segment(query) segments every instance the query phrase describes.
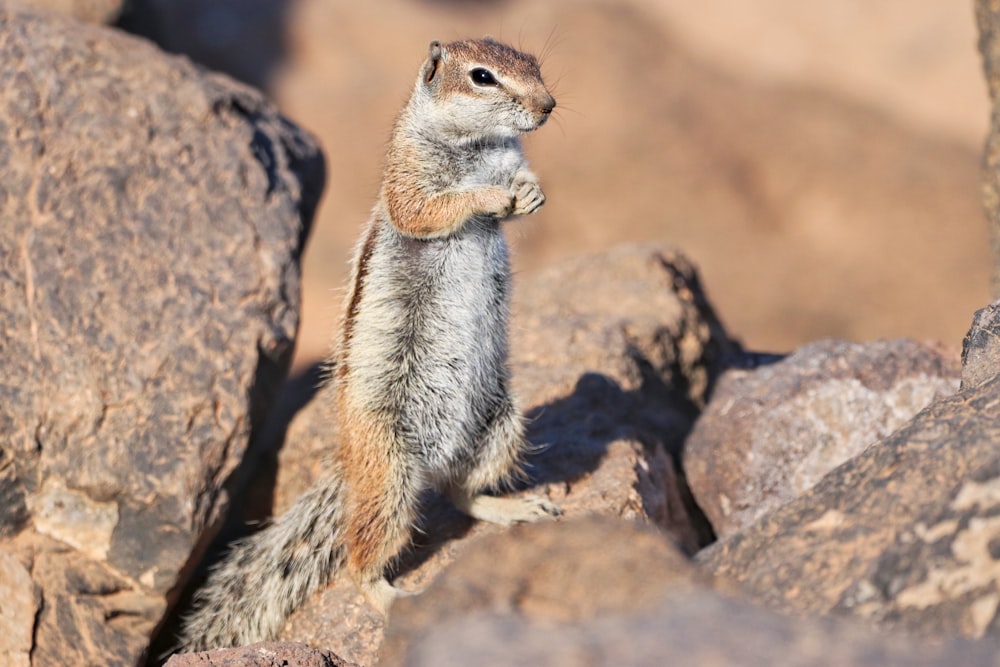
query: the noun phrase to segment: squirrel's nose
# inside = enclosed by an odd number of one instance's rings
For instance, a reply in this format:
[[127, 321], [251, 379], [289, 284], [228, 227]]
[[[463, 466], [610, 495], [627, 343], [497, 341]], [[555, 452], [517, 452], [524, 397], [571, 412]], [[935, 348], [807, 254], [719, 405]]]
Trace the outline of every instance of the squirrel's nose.
[[539, 108], [542, 113], [546, 115], [550, 114], [556, 105], [555, 99], [551, 95], [547, 95], [541, 99], [539, 104]]

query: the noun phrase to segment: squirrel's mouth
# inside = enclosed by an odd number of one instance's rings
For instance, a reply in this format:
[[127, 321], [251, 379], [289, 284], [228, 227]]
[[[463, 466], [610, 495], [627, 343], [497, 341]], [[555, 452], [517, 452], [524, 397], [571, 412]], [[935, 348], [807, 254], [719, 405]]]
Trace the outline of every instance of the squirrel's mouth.
[[531, 121], [523, 126], [518, 128], [519, 131], [525, 133], [533, 131], [539, 128], [547, 122], [549, 114], [545, 113], [537, 113], [532, 114]]

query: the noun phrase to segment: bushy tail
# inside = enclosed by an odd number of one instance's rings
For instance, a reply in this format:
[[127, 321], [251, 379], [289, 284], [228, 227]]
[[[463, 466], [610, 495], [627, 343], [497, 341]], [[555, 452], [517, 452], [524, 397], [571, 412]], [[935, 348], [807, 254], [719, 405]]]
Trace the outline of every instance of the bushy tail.
[[343, 538], [344, 524], [340, 475], [334, 474], [318, 481], [285, 513], [264, 529], [235, 543], [226, 557], [211, 573], [206, 583], [195, 595], [193, 611], [183, 619], [178, 651], [196, 651], [245, 645], [275, 638], [285, 619], [312, 592], [326, 583], [335, 572], [343, 566], [346, 556]]

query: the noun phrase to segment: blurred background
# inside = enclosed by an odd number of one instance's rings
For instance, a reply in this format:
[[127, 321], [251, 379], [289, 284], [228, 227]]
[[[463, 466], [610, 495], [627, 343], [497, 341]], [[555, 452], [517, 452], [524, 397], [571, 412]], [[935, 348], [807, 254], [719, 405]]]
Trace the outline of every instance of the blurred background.
[[907, 336], [959, 345], [975, 309], [989, 302], [989, 246], [980, 200], [980, 155], [990, 113], [978, 55], [972, 3], [955, 0], [700, 0], [479, 0], [384, 0], [368, 3], [333, 0], [132, 0], [119, 24], [214, 69], [223, 70], [266, 91], [286, 115], [321, 138], [328, 160], [328, 184], [305, 258], [304, 311], [296, 364], [301, 367], [325, 355], [337, 321], [352, 248], [377, 194], [383, 151], [394, 116], [407, 97], [429, 41], [489, 35], [542, 56], [543, 72], [560, 102], [552, 123], [526, 139], [526, 150], [549, 199], [541, 213], [510, 224], [515, 270], [523, 271], [624, 242], [652, 241], [679, 246], [699, 267], [710, 296], [731, 333], [755, 350], [784, 351], [817, 337], [868, 338]]

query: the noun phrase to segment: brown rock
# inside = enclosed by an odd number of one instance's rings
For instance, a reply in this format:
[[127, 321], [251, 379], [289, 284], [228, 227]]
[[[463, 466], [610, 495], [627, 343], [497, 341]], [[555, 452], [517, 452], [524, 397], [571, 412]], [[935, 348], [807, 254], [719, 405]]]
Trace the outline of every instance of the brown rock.
[[[902, 527], [891, 544], [841, 596], [835, 609], [856, 614], [888, 626], [899, 627], [923, 636], [967, 636], [1000, 638], [1000, 623], [997, 619], [1000, 594], [1000, 454], [994, 454], [992, 460], [961, 479], [937, 505], [923, 509], [910, 524]], [[993, 402], [979, 418], [996, 417], [998, 371], [996, 342], [1000, 337], [1000, 321], [995, 304], [977, 312], [964, 346], [963, 393], [974, 394], [977, 388], [994, 387]]]
[[35, 619], [39, 602], [36, 598], [34, 586], [29, 573], [15, 557], [7, 551], [0, 549], [0, 628], [0, 663], [13, 667], [27, 667], [30, 663], [30, 652], [32, 648]]
[[996, 620], [1000, 600], [1000, 458], [976, 471], [952, 491], [945, 506], [936, 511], [921, 514], [868, 569], [864, 576], [843, 593], [836, 609], [856, 614], [888, 626], [902, 628], [922, 636], [959, 636], [1000, 638], [1000, 623]]
[[[757, 523], [700, 553], [698, 559], [712, 574], [741, 583], [749, 596], [783, 610], [822, 613], [837, 609], [920, 629], [921, 635], [946, 636], [957, 630], [973, 635], [987, 632], [996, 614], [996, 575], [989, 547], [992, 531], [988, 493], [992, 488], [990, 467], [998, 460], [996, 443], [1000, 437], [1000, 376], [933, 403], [908, 424], [825, 476], [812, 490], [767, 515]], [[957, 578], [972, 575], [969, 585], [952, 585]], [[903, 548], [898, 545], [917, 539], [917, 543]], [[920, 613], [934, 606], [934, 613]]]
[[540, 623], [578, 621], [616, 615], [634, 614], [656, 608], [669, 593], [692, 590], [698, 581], [704, 581], [678, 549], [657, 532], [632, 523], [599, 518], [519, 526], [505, 533], [478, 539], [419, 597], [401, 599], [395, 605], [379, 664], [385, 667], [408, 664], [409, 646], [422, 635], [470, 615], [493, 614], [525, 617]]
[[309, 647], [303, 644], [290, 642], [263, 642], [244, 647], [174, 655], [167, 662], [165, 667], [355, 667], [354, 663], [348, 663], [329, 651]]
[[405, 664], [410, 667], [450, 667], [515, 665], [649, 667], [668, 664], [672, 667], [891, 667], [983, 667], [1000, 665], [995, 647], [973, 642], [952, 642], [928, 644], [914, 638], [881, 635], [839, 619], [801, 619], [780, 615], [703, 590], [675, 594], [659, 607], [641, 614], [604, 616], [580, 622], [542, 622], [511, 614], [471, 612], [434, 625], [407, 647]]
[[726, 537], [811, 488], [826, 473], [901, 426], [936, 398], [957, 391], [961, 370], [957, 358], [933, 347], [905, 339], [859, 344], [837, 341], [825, 341], [806, 345], [787, 358], [752, 369], [732, 369], [722, 374], [710, 402], [685, 444], [684, 463], [691, 490], [719, 537]]
[[[515, 282], [515, 312], [512, 325], [514, 387], [527, 411], [530, 441], [539, 447], [528, 463], [533, 489], [558, 503], [569, 518], [593, 514], [649, 521], [668, 531], [691, 553], [707, 541], [686, 487], [676, 468], [676, 457], [723, 356], [732, 346], [705, 300], [692, 265], [680, 254], [655, 248], [624, 247], [604, 255], [579, 259]], [[349, 582], [339, 581], [316, 595], [290, 617], [280, 638], [325, 646], [358, 663], [371, 664], [381, 641], [382, 623]], [[279, 459], [274, 509], [282, 512], [321, 471], [330, 449], [336, 445], [336, 430], [321, 398], [316, 398], [292, 420]], [[500, 527], [472, 523], [438, 498], [429, 500], [421, 530], [415, 533], [415, 549], [403, 557], [399, 567], [401, 586], [414, 589], [423, 587], [464, 549], [469, 537], [500, 532]]]
[[881, 634], [838, 619], [798, 619], [779, 615], [704, 589], [709, 582], [662, 536], [634, 524], [594, 518], [551, 524], [535, 524], [477, 540], [419, 597], [400, 600], [394, 608], [379, 666], [540, 665], [672, 665], [706, 667], [729, 665], [824, 666], [999, 665], [1000, 655], [995, 647], [956, 641], [929, 646], [899, 635]]
[[289, 363], [298, 321], [298, 259], [322, 183], [322, 158], [314, 141], [281, 117], [261, 96], [115, 31], [3, 5], [0, 12], [0, 207], [5, 252], [0, 254], [0, 321], [5, 332], [0, 405], [0, 536], [14, 536], [43, 599], [32, 664], [134, 664], [171, 597], [187, 575], [182, 568], [207, 539], [230, 499], [227, 484]]
[[601, 254], [569, 261], [537, 273], [517, 288], [512, 336], [514, 387], [527, 409], [529, 440], [543, 449], [531, 461], [533, 479], [546, 484], [548, 496], [569, 511], [609, 513], [620, 518], [648, 518], [674, 534], [682, 546], [693, 551], [706, 541], [684, 483], [679, 483], [676, 467], [684, 440], [726, 356], [734, 349], [706, 299], [693, 265], [681, 253], [647, 246], [624, 246]]
[[56, 666], [98, 664], [116, 667], [130, 667], [144, 653], [151, 631], [164, 612], [165, 602], [161, 597], [125, 578], [113, 569], [57, 542], [25, 531], [15, 545], [31, 559], [31, 576], [41, 589], [40, 612], [37, 616], [30, 663], [35, 667], [46, 665]]

